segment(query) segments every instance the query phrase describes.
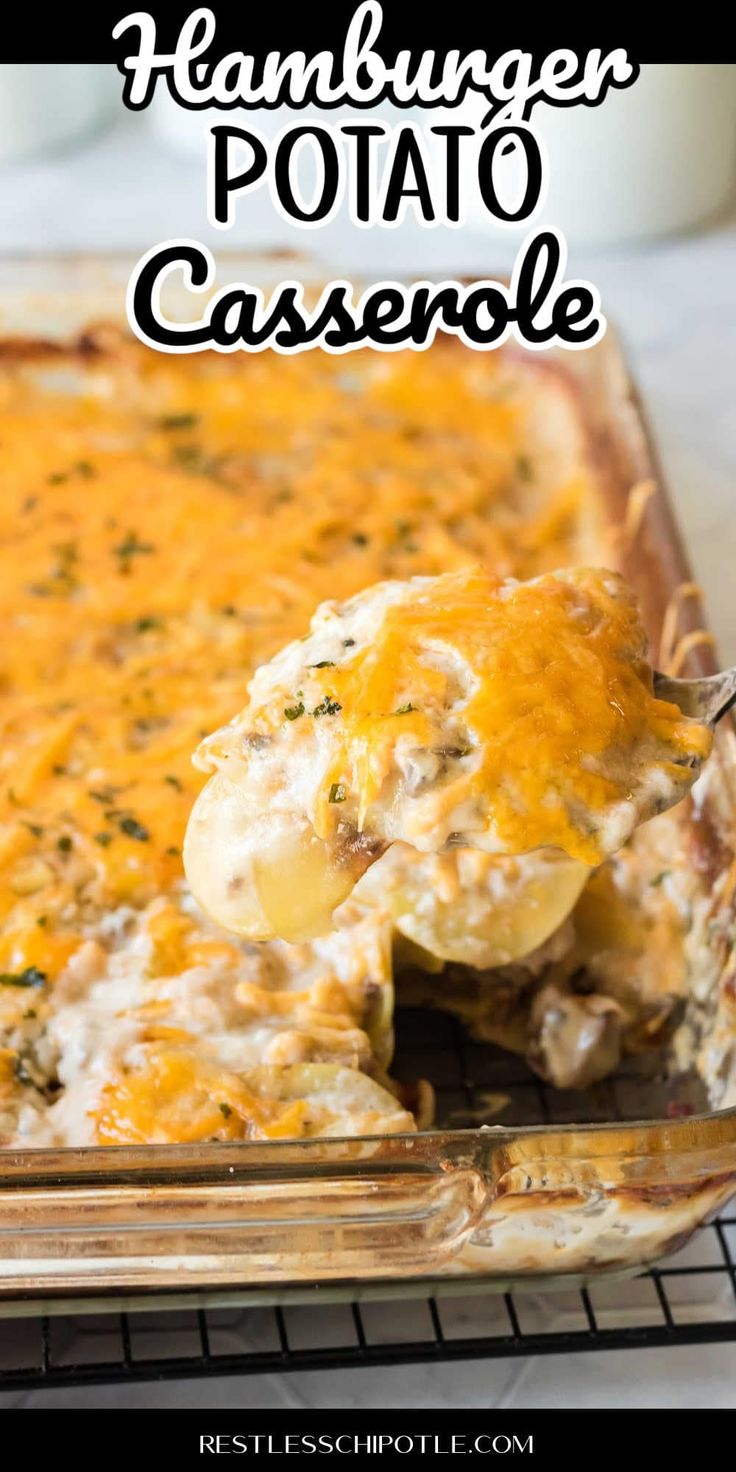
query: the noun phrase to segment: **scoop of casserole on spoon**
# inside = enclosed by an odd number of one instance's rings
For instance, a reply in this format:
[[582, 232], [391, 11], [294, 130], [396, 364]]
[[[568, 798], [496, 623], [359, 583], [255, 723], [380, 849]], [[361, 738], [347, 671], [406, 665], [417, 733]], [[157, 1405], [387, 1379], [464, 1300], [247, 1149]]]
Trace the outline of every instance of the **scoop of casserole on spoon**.
[[217, 921], [251, 939], [300, 939], [328, 928], [332, 912], [373, 862], [396, 840], [429, 854], [463, 846], [505, 856], [551, 849], [590, 869], [622, 846], [637, 825], [676, 802], [688, 792], [711, 748], [713, 723], [736, 697], [734, 674], [694, 683], [654, 675], [646, 659], [646, 639], [632, 590], [618, 574], [600, 569], [570, 569], [523, 582], [499, 579], [477, 565], [441, 576], [375, 585], [342, 605], [322, 604], [305, 639], [289, 645], [255, 673], [244, 712], [201, 744], [194, 761], [211, 776], [193, 808], [183, 853], [194, 895]]

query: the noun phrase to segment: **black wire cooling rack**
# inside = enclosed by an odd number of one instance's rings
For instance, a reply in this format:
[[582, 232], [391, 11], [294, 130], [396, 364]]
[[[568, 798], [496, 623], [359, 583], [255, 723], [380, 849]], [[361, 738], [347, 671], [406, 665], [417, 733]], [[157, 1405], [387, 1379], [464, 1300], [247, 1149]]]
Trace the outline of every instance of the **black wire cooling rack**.
[[[664, 1264], [632, 1280], [602, 1279], [581, 1290], [457, 1294], [449, 1282], [437, 1296], [334, 1302], [317, 1288], [308, 1304], [236, 1307], [214, 1306], [205, 1309], [26, 1317], [0, 1321], [0, 1389], [11, 1389], [441, 1361], [736, 1341], [736, 1206]], [[493, 1120], [514, 1125], [642, 1118], [697, 1107], [702, 1103], [684, 1083], [676, 1099], [657, 1072], [626, 1071], [589, 1094], [548, 1090], [516, 1059], [493, 1046], [472, 1042], [457, 1021], [429, 1009], [403, 1009], [397, 1016], [398, 1053], [394, 1073], [405, 1078], [429, 1077], [436, 1086], [438, 1122], [457, 1127]]]

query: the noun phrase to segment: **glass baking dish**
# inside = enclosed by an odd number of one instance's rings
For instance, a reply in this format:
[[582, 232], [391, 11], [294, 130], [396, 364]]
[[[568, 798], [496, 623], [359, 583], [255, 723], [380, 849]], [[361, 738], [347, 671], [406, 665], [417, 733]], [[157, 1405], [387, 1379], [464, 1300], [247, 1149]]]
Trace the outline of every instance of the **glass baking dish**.
[[[389, 1293], [442, 1288], [583, 1282], [601, 1273], [632, 1272], [674, 1250], [736, 1191], [736, 1105], [707, 1113], [611, 1123], [434, 1129], [413, 1135], [290, 1142], [0, 1151], [0, 1312], [18, 1312], [23, 1303], [107, 1302], [111, 1296], [132, 1301], [164, 1296], [304, 1297], [318, 1284], [327, 1292]], [[615, 558], [637, 588], [655, 650], [677, 643], [684, 658], [679, 672], [700, 673], [713, 669], [713, 654], [643, 418], [611, 331], [599, 346], [583, 353], [533, 356], [535, 373], [554, 376], [584, 432], [600, 489], [600, 512]], [[130, 261], [72, 258], [0, 264], [0, 334], [60, 337], [94, 318], [119, 314]], [[734, 886], [724, 882], [736, 835], [736, 737], [730, 724], [720, 730], [706, 790], [691, 823], [723, 910], [704, 1016], [728, 1016], [734, 997], [732, 949]], [[229, 257], [224, 276], [267, 286], [285, 273], [277, 258]], [[722, 1100], [736, 1099], [736, 1010], [731, 1048], [721, 1046]], [[305, 262], [299, 276], [318, 283], [325, 271]]]

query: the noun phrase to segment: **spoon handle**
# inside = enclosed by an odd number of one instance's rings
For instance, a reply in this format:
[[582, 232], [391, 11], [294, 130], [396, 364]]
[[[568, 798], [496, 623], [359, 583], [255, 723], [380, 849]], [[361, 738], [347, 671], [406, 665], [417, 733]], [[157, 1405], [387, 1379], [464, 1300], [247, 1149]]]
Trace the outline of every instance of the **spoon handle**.
[[711, 676], [693, 679], [676, 679], [654, 671], [654, 691], [659, 698], [673, 702], [682, 710], [683, 714], [714, 726], [736, 703], [736, 666]]

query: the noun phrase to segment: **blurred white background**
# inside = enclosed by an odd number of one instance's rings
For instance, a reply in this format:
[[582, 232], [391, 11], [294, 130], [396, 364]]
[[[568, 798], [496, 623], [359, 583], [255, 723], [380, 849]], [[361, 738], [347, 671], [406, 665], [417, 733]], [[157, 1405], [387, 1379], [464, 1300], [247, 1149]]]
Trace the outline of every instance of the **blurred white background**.
[[[205, 211], [205, 134], [211, 121], [252, 124], [271, 136], [299, 114], [283, 106], [273, 111], [191, 112], [178, 107], [160, 84], [149, 110], [128, 113], [121, 104], [121, 78], [114, 66], [10, 65], [0, 65], [0, 179], [5, 186], [0, 232], [0, 249], [42, 249], [50, 226], [55, 244], [68, 249], [137, 248], [169, 234], [224, 240], [207, 226]], [[733, 199], [736, 176], [736, 65], [645, 65], [632, 88], [610, 91], [599, 107], [537, 107], [532, 118], [550, 153], [550, 189], [541, 220], [562, 227], [572, 246], [610, 248], [664, 236], [713, 220]], [[323, 253], [335, 253], [350, 261], [411, 265], [415, 259], [441, 269], [489, 249], [495, 262], [511, 258], [528, 225], [500, 228], [488, 217], [473, 185], [472, 143], [464, 142], [462, 156], [468, 158], [463, 193], [469, 202], [467, 228], [420, 228], [411, 217], [399, 230], [374, 229], [367, 233], [351, 227], [344, 208], [335, 221], [310, 235]], [[239, 202], [235, 226], [225, 241], [231, 247], [284, 241], [303, 248], [306, 232], [279, 221], [263, 187]], [[374, 111], [387, 123], [414, 117], [420, 124], [446, 120], [478, 123], [487, 109], [482, 99], [471, 94], [458, 110], [403, 111], [384, 103]], [[351, 115], [349, 108], [322, 112], [328, 123]]]

